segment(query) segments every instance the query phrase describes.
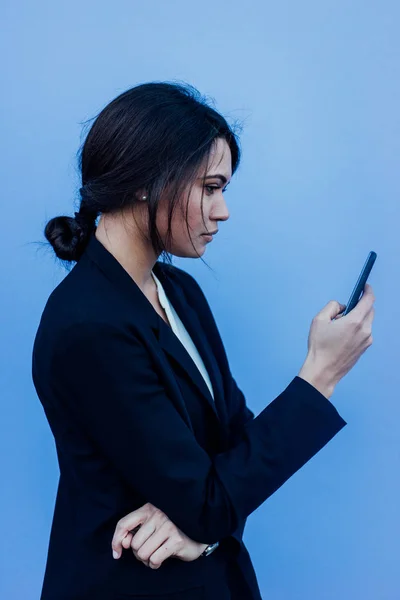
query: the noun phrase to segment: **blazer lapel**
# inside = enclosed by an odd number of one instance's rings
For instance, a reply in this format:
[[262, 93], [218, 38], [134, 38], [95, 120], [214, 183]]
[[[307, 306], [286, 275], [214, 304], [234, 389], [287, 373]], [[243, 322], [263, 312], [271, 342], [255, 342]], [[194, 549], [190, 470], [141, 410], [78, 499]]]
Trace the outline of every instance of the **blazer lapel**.
[[203, 361], [210, 378], [214, 394], [213, 398], [199, 370], [186, 349], [172, 330], [160, 317], [158, 336], [161, 347], [185, 370], [187, 375], [195, 385], [222, 424], [227, 424], [227, 416], [224, 398], [223, 381], [215, 357], [207, 339], [197, 313], [187, 301], [180, 286], [176, 285], [163, 271], [161, 263], [156, 263], [153, 270], [161, 282], [169, 300], [178, 314], [194, 343]]
[[182, 321], [193, 341], [206, 367], [212, 384], [214, 395], [214, 400], [199, 370], [184, 346], [172, 330], [157, 313], [152, 305], [131, 277], [125, 270], [119, 262], [97, 239], [93, 233], [86, 250], [86, 254], [94, 261], [111, 281], [124, 293], [131, 297], [133, 305], [142, 325], [149, 326], [154, 332], [162, 351], [172, 358], [185, 373], [188, 378], [193, 382], [204, 401], [208, 403], [224, 431], [228, 425], [228, 420], [224, 398], [223, 381], [215, 357], [207, 339], [197, 314], [185, 297], [184, 293], [178, 282], [167, 274], [162, 263], [156, 262], [153, 270], [161, 282], [168, 298]]

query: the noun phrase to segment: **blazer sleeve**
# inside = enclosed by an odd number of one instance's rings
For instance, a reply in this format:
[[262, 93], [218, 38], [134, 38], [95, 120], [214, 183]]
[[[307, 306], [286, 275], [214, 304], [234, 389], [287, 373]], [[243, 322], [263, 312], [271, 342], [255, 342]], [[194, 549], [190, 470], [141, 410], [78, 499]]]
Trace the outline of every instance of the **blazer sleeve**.
[[[133, 333], [110, 324], [85, 322], [72, 326], [63, 333], [52, 359], [51, 384], [57, 398], [66, 403], [100, 451], [110, 460], [127, 484], [164, 512], [191, 539], [208, 544], [230, 535], [236, 530], [241, 521], [255, 510], [314, 455], [346, 424], [330, 401], [308, 382], [296, 376], [281, 394], [265, 407], [259, 415], [246, 423], [236, 444], [212, 459], [199, 444], [168, 396], [145, 346]], [[246, 411], [241, 398], [242, 411]]]
[[231, 375], [230, 409], [231, 416], [230, 419], [230, 432], [232, 443], [235, 444], [242, 434], [244, 426], [251, 420], [254, 419], [255, 415], [253, 411], [247, 406], [245, 397], [242, 391], [238, 386], [236, 381]]

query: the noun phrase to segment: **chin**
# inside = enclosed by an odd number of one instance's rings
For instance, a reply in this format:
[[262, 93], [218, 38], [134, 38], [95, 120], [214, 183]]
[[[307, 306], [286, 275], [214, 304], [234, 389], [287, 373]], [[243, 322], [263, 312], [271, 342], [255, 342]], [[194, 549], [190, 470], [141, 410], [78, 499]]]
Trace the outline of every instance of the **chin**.
[[174, 248], [172, 252], [173, 255], [178, 257], [189, 258], [198, 258], [204, 254], [206, 249], [206, 244], [202, 244], [197, 247], [195, 251], [191, 245], [190, 246], [184, 249], [185, 248]]

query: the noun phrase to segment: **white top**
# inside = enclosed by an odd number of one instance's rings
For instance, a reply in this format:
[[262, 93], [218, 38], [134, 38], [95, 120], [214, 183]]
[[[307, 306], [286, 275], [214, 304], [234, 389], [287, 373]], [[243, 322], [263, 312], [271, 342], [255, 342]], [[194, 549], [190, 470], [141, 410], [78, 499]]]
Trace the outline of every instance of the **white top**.
[[157, 287], [159, 301], [166, 313], [169, 322], [173, 331], [184, 346], [196, 365], [204, 379], [208, 387], [212, 397], [214, 399], [212, 384], [203, 361], [187, 330], [166, 295], [163, 286], [152, 270], [152, 275]]

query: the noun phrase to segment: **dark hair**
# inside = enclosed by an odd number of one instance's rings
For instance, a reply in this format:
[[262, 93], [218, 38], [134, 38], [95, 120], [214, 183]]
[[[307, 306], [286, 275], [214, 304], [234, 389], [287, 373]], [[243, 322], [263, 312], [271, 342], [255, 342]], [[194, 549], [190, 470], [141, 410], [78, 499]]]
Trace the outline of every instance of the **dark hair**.
[[[112, 213], [140, 201], [136, 196], [137, 190], [146, 189], [149, 220], [149, 237], [157, 255], [162, 254], [170, 261], [169, 256], [156, 228], [156, 217], [160, 196], [167, 186], [171, 186], [171, 196], [168, 214], [168, 244], [171, 236], [171, 221], [174, 209], [184, 187], [193, 183], [204, 160], [208, 166], [211, 149], [217, 138], [224, 138], [229, 145], [232, 157], [232, 175], [239, 166], [241, 152], [237, 135], [224, 118], [210, 106], [197, 89], [186, 83], [148, 82], [129, 89], [118, 96], [102, 109], [95, 119], [78, 153], [79, 164], [82, 180], [80, 208], [75, 217], [61, 216], [50, 219], [46, 225], [44, 233], [59, 258], [65, 261], [78, 261], [96, 225], [96, 219], [100, 213]], [[190, 238], [186, 207], [186, 223]]]

